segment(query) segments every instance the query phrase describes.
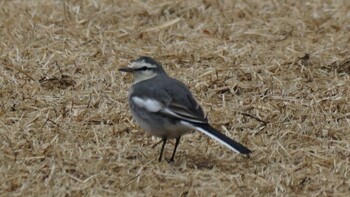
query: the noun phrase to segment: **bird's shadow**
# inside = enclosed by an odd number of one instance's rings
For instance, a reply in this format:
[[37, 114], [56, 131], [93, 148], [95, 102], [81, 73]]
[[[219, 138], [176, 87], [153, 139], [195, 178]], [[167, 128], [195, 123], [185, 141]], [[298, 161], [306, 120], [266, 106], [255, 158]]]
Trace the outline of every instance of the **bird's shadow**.
[[230, 160], [226, 159], [216, 159], [212, 157], [206, 157], [202, 155], [195, 156], [191, 155], [183, 155], [183, 156], [173, 163], [171, 164], [174, 166], [181, 166], [182, 162], [186, 162], [186, 167], [190, 169], [203, 170], [210, 170], [214, 168], [214, 167], [219, 169], [223, 171], [229, 170], [232, 168], [232, 164], [236, 165], [240, 163], [247, 163], [246, 159], [249, 159], [249, 156], [243, 156], [244, 158], [237, 159], [234, 163], [230, 158]]

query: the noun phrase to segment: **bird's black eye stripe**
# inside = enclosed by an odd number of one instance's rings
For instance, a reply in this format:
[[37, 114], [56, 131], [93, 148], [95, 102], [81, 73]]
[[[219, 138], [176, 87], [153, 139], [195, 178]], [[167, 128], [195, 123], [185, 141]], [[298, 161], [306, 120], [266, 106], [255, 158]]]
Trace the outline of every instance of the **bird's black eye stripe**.
[[142, 71], [151, 70], [152, 68], [144, 66], [145, 67], [136, 68], [135, 71]]

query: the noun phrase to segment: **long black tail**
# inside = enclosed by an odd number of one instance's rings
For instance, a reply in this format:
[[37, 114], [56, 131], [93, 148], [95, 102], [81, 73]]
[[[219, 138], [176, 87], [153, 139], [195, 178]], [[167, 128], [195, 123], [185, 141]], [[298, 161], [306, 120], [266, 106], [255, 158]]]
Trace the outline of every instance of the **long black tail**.
[[181, 121], [183, 124], [188, 126], [207, 135], [208, 136], [216, 140], [222, 144], [226, 146], [232, 150], [238, 153], [245, 154], [249, 154], [253, 151], [251, 151], [247, 148], [241, 144], [237, 142], [220, 132], [215, 129], [208, 124], [195, 123], [191, 122]]

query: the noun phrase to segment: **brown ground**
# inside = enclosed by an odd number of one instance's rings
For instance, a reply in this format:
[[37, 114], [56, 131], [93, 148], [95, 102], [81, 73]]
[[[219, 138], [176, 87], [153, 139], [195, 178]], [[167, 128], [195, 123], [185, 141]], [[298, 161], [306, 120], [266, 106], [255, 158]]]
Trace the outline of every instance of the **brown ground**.
[[[350, 96], [350, 1], [345, 0], [283, 1], [261, 0], [145, 1], [98, 0], [72, 1], [44, 0], [1, 0], [0, 6], [0, 196], [226, 196], [230, 194], [237, 196], [350, 196], [350, 109], [349, 104]], [[157, 162], [160, 146], [151, 148], [159, 140], [148, 136], [131, 120], [126, 101], [127, 90], [131, 83], [131, 77], [119, 74], [117, 68], [142, 55], [151, 56], [160, 61], [171, 76], [175, 76], [188, 85], [204, 108], [212, 125], [250, 148], [253, 152], [250, 158], [238, 155], [214, 141], [198, 133], [185, 136], [180, 144], [175, 163]], [[169, 158], [174, 144], [168, 143], [164, 157]]]

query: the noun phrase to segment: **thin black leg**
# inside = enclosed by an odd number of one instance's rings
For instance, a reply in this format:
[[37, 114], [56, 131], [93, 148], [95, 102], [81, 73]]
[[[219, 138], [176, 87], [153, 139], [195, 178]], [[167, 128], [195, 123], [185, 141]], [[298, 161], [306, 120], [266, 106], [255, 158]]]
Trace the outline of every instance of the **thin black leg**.
[[160, 154], [159, 158], [159, 162], [161, 162], [162, 157], [165, 145], [166, 144], [167, 138], [163, 138], [162, 140], [163, 142]]
[[176, 152], [178, 146], [180, 141], [180, 137], [179, 137], [175, 139], [177, 140], [176, 141], [173, 153], [171, 159], [170, 158], [169, 162], [174, 162], [174, 159]]

